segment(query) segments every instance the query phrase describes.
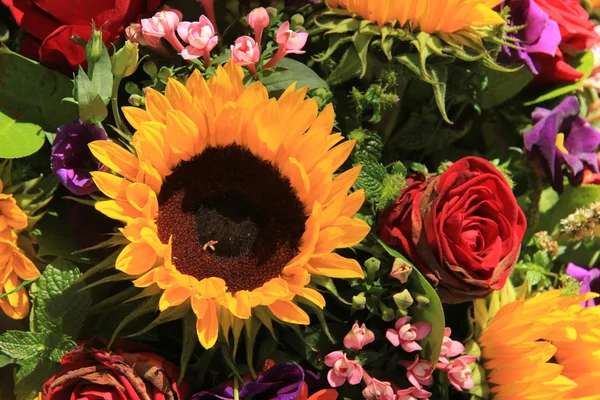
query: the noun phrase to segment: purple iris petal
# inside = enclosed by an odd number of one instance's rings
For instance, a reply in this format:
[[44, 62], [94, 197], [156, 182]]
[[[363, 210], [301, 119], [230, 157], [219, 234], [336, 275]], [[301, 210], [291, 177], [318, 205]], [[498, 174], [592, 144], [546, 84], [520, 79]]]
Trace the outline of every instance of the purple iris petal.
[[[600, 133], [594, 128], [580, 115], [580, 106], [578, 100], [573, 96], [568, 96], [553, 110], [538, 108], [531, 114], [534, 124], [530, 130], [524, 133], [524, 143], [527, 155], [538, 169], [551, 180], [553, 188], [561, 194], [565, 187], [563, 183], [565, 174], [573, 186], [581, 183], [585, 166], [594, 171], [598, 170], [596, 150], [600, 143]], [[559, 134], [565, 135], [560, 139]]]
[[57, 130], [57, 134], [52, 147], [51, 154], [51, 168], [65, 187], [73, 193], [77, 195], [84, 195], [92, 193], [98, 190], [92, 179], [90, 172], [107, 169], [95, 159], [88, 147], [88, 143], [98, 140], [107, 140], [108, 138], [105, 132], [100, 128], [94, 125], [84, 123], [80, 120], [77, 120], [72, 123], [62, 125]]
[[[600, 293], [600, 269], [596, 268], [587, 269], [576, 265], [572, 263], [569, 263], [566, 270], [567, 274], [581, 282], [582, 285], [580, 291], [581, 294], [591, 292]], [[588, 301], [581, 304], [583, 306], [594, 306], [598, 303], [593, 299], [588, 300]]]

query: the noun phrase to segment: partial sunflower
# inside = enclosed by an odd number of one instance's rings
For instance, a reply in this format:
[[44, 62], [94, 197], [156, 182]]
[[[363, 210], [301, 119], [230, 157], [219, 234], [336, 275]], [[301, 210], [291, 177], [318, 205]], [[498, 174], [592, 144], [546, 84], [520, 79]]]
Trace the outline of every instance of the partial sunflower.
[[197, 318], [197, 334], [202, 345], [208, 349], [216, 343], [220, 323], [225, 331], [234, 323], [249, 319], [254, 309], [264, 315], [265, 306], [280, 320], [295, 324], [309, 324], [309, 317], [293, 300], [298, 295], [322, 308], [326, 304], [323, 295], [308, 286], [312, 274], [338, 278], [361, 278], [364, 273], [356, 260], [344, 258], [332, 251], [358, 244], [369, 233], [368, 223], [352, 218], [364, 201], [363, 190], [348, 194], [360, 171], [359, 166], [333, 176], [352, 151], [354, 141], [342, 141], [342, 134], [331, 134], [334, 122], [333, 107], [327, 106], [319, 115], [316, 101], [306, 98], [307, 88], [296, 90], [292, 84], [278, 100], [269, 98], [266, 88], [259, 82], [244, 88], [242, 69], [230, 61], [206, 82], [198, 71], [194, 71], [185, 85], [171, 78], [167, 85], [165, 95], [151, 89], [146, 91], [146, 110], [132, 107], [123, 108], [124, 115], [136, 130], [132, 142], [135, 155], [110, 141], [95, 141], [88, 146], [99, 160], [121, 176], [103, 172], [92, 172], [97, 187], [111, 199], [95, 204], [98, 211], [127, 224], [121, 231], [130, 242], [118, 256], [115, 268], [137, 278], [133, 283], [139, 287], [157, 287], [163, 291], [158, 305], [161, 311], [190, 301]]
[[16, 199], [10, 194], [3, 193], [4, 185], [0, 178], [0, 307], [7, 316], [14, 319], [21, 319], [26, 317], [29, 312], [30, 304], [26, 287], [21, 287], [22, 281], [31, 280], [40, 276], [40, 272], [18, 247], [17, 242], [19, 237], [17, 232], [28, 227], [28, 217], [18, 205]]
[[[526, 300], [519, 300], [502, 306], [485, 328], [477, 341], [481, 349], [482, 365], [487, 372], [487, 378], [493, 400], [559, 400], [563, 399], [600, 400], [600, 395], [597, 383], [600, 377], [600, 307], [582, 307], [581, 303], [599, 295], [591, 293], [575, 296], [562, 296], [560, 290], [553, 290]], [[475, 309], [480, 311], [484, 300], [477, 300]]]
[[342, 7], [353, 13], [360, 15], [364, 19], [377, 22], [380, 26], [392, 22], [398, 22], [400, 26], [428, 33], [443, 32], [452, 33], [465, 28], [478, 28], [493, 25], [504, 24], [505, 21], [493, 8], [499, 5], [504, 0], [409, 0], [405, 1], [391, 0], [326, 0], [331, 7]]

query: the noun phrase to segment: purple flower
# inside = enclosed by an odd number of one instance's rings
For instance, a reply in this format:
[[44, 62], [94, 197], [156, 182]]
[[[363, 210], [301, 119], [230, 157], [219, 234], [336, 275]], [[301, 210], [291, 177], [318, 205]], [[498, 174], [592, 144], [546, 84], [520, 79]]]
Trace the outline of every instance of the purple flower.
[[543, 54], [554, 57], [561, 41], [561, 36], [558, 23], [550, 18], [533, 0], [510, 0], [504, 3], [510, 7], [512, 20], [511, 26], [525, 26], [515, 34], [510, 36], [519, 40], [521, 49], [515, 49], [504, 45], [504, 53], [510, 61], [522, 61], [534, 75], [537, 75], [539, 67], [532, 56], [536, 54]]
[[[576, 265], [572, 263], [569, 263], [566, 270], [567, 274], [581, 282], [582, 284], [580, 292], [581, 294], [591, 292], [600, 293], [600, 269], [596, 268], [587, 269]], [[591, 299], [581, 304], [583, 306], [591, 307], [600, 303], [595, 301], [597, 299]]]
[[[313, 387], [317, 380], [316, 376], [313, 372], [303, 370], [298, 364], [292, 363], [280, 363], [275, 365], [262, 374], [254, 381], [246, 382], [240, 389], [239, 398], [243, 399], [251, 397], [267, 400], [294, 400], [299, 396], [304, 382], [307, 382], [309, 387]], [[192, 396], [192, 400], [230, 400], [234, 398], [233, 388], [229, 386], [221, 386], [209, 392], [201, 392]]]
[[56, 174], [63, 185], [70, 191], [76, 195], [86, 195], [94, 192], [98, 190], [92, 179], [90, 172], [97, 171], [106, 170], [106, 167], [95, 159], [88, 147], [88, 144], [96, 140], [107, 140], [107, 134], [100, 128], [91, 124], [85, 124], [81, 120], [77, 120], [72, 123], [65, 124], [57, 128], [57, 134], [52, 147], [51, 154], [51, 169]]
[[573, 96], [568, 96], [557, 107], [552, 110], [537, 107], [532, 114], [534, 127], [528, 131], [524, 133], [524, 142], [528, 157], [535, 163], [552, 182], [552, 186], [559, 194], [564, 190], [563, 178], [565, 174], [572, 185], [580, 184], [582, 179], [585, 165], [594, 172], [598, 172], [598, 165], [595, 151], [600, 143], [600, 133], [589, 124], [586, 119], [580, 116], [580, 106], [578, 100]]

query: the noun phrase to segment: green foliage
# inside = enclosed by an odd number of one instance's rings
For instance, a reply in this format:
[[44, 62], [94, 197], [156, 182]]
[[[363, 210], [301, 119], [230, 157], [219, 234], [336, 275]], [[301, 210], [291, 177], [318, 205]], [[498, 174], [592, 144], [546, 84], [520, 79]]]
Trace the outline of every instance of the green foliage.
[[485, 109], [495, 107], [502, 104], [516, 96], [522, 90], [533, 80], [533, 74], [525, 67], [521, 67], [517, 72], [509, 72], [497, 71], [489, 69], [483, 73], [487, 78], [487, 85], [482, 94], [481, 107]]
[[398, 84], [398, 74], [393, 70], [384, 71], [376, 83], [371, 84], [365, 92], [362, 92], [355, 87], [352, 88], [352, 99], [355, 105], [357, 112], [357, 119], [365, 118], [365, 112], [371, 112], [372, 114], [368, 120], [369, 123], [377, 124], [381, 122], [383, 112], [391, 108], [398, 103], [400, 99], [396, 92]]
[[366, 200], [374, 206], [376, 210], [382, 210], [397, 198], [402, 188], [406, 187], [406, 170], [399, 161], [390, 172], [383, 164], [371, 161], [365, 161], [362, 165], [362, 170], [355, 184], [355, 189], [363, 189], [365, 192]]
[[41, 148], [44, 142], [44, 131], [52, 132], [60, 125], [74, 120], [77, 116], [76, 110], [67, 103], [62, 103], [63, 98], [70, 96], [73, 86], [70, 80], [58, 72], [46, 68], [37, 63], [13, 52], [3, 45], [0, 49], [0, 113], [0, 158], [21, 158], [32, 154]]
[[278, 62], [273, 72], [260, 78], [260, 81], [264, 84], [271, 95], [277, 95], [283, 93], [289, 86], [295, 82], [297, 88], [307, 87], [313, 89], [323, 88], [328, 89], [327, 83], [321, 78], [309, 67], [305, 64], [287, 57]]

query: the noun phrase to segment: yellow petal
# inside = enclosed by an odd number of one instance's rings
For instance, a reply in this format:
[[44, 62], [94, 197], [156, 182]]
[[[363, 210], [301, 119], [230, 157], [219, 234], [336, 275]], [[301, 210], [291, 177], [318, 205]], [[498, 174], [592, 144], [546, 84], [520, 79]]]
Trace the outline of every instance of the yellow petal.
[[149, 219], [156, 219], [158, 215], [158, 202], [156, 194], [148, 185], [141, 183], [131, 183], [126, 190], [126, 198], [130, 205], [143, 216]]
[[172, 109], [172, 107], [168, 99], [163, 95], [159, 92], [151, 88], [147, 88], [145, 91], [146, 105], [146, 109], [149, 114], [153, 120], [162, 123], [164, 123], [166, 119], [166, 113]]
[[100, 212], [110, 218], [124, 222], [128, 222], [136, 218], [139, 218], [143, 216], [143, 214], [131, 205], [128, 201], [122, 200], [108, 200], [106, 201], [100, 201], [95, 204], [95, 208]]
[[365, 193], [363, 189], [361, 189], [349, 195], [344, 203], [344, 208], [340, 216], [352, 217], [359, 211], [363, 204], [365, 199]]
[[165, 289], [159, 301], [159, 310], [163, 311], [171, 307], [174, 307], [182, 304], [186, 301], [191, 297], [193, 293], [189, 288], [181, 286], [172, 286]]
[[116, 143], [104, 140], [91, 142], [88, 146], [93, 155], [102, 163], [114, 171], [132, 181], [135, 181], [139, 168], [139, 163], [136, 156], [124, 149]]
[[359, 165], [348, 170], [339, 175], [334, 179], [328, 198], [325, 202], [325, 206], [329, 204], [341, 193], [347, 193], [355, 182], [357, 178], [360, 173], [362, 167]]
[[364, 221], [357, 218], [353, 219], [348, 217], [339, 217], [333, 226], [342, 229], [345, 233], [343, 240], [338, 244], [338, 248], [342, 248], [351, 247], [358, 244], [369, 234], [371, 227]]
[[216, 306], [213, 300], [209, 300], [203, 299], [205, 306], [202, 318], [199, 316], [196, 324], [197, 334], [199, 340], [202, 346], [206, 349], [212, 348], [215, 344], [218, 338], [219, 322], [217, 317]]
[[142, 123], [151, 121], [153, 120], [147, 111], [137, 107], [126, 106], [121, 108], [128, 122], [132, 125], [134, 129], [139, 130]]
[[30, 259], [28, 258], [22, 253], [18, 250], [16, 248], [13, 252], [11, 266], [19, 278], [23, 280], [31, 280], [36, 278], [40, 276], [40, 272]]
[[124, 192], [128, 183], [128, 181], [115, 175], [109, 173], [97, 171], [93, 171], [91, 174], [95, 183], [99, 190], [103, 192], [107, 196], [112, 199], [116, 198]]
[[142, 243], [131, 243], [124, 248], [117, 258], [115, 265], [115, 268], [130, 275], [142, 275], [152, 268], [156, 261], [156, 254], [152, 247], [145, 243], [141, 242]]
[[364, 274], [360, 265], [356, 260], [343, 257], [335, 253], [331, 253], [315, 258], [311, 258], [306, 268], [311, 273], [326, 276], [333, 278], [364, 278]]
[[299, 307], [291, 301], [278, 300], [268, 306], [271, 311], [276, 317], [282, 321], [289, 323], [304, 325], [308, 325], [310, 323], [310, 319], [306, 312]]

